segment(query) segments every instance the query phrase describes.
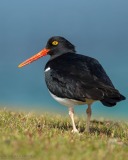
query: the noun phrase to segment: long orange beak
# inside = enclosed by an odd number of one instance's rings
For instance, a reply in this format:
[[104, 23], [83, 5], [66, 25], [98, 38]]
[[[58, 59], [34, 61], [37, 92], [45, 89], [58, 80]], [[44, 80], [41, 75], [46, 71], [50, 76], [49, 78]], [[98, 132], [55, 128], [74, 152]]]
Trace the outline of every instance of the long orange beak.
[[33, 62], [34, 61], [35, 61], [40, 58], [47, 55], [47, 54], [50, 50], [45, 48], [42, 50], [41, 51], [30, 58], [26, 60], [20, 64], [19, 65], [18, 67], [20, 68]]

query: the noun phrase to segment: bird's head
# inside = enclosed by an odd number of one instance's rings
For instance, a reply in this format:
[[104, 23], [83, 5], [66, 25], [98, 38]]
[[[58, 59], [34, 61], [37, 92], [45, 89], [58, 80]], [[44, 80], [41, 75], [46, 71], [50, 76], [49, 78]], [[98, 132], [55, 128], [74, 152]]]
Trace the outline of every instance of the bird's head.
[[54, 36], [56, 37], [51, 37], [48, 41], [45, 48], [38, 53], [28, 59], [21, 63], [18, 67], [20, 68], [26, 65], [31, 63], [36, 60], [44, 56], [48, 55], [52, 56], [50, 57], [53, 58], [63, 54], [66, 53], [70, 52], [71, 53], [75, 53], [75, 49], [74, 45], [69, 42], [69, 41], [64, 38], [59, 36]]

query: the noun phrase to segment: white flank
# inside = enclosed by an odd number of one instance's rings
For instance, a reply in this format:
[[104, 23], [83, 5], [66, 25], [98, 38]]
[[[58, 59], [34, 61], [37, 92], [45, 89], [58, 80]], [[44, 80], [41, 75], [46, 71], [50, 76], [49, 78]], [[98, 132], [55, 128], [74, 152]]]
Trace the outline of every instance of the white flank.
[[65, 106], [69, 107], [73, 106], [86, 104], [87, 103], [83, 102], [71, 99], [66, 98], [62, 98], [58, 97], [55, 95], [54, 95], [49, 91], [51, 95], [56, 101]]

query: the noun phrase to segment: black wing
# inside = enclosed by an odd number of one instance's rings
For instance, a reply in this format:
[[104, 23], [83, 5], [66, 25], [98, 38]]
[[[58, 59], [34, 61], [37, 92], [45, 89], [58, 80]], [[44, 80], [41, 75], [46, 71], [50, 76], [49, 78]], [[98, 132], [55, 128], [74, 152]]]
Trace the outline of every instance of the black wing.
[[[67, 53], [58, 57], [47, 63], [46, 68], [48, 67], [52, 68], [50, 72], [46, 73], [46, 82], [49, 89], [52, 93], [59, 97], [72, 99], [79, 100], [84, 102], [86, 98], [95, 100], [99, 100], [105, 105], [109, 105], [110, 107], [112, 103], [114, 106], [116, 102], [122, 100], [122, 96], [114, 87], [111, 81], [107, 75], [103, 68], [98, 61], [90, 57], [80, 55], [76, 54]], [[103, 101], [106, 99], [107, 97], [107, 101]]]

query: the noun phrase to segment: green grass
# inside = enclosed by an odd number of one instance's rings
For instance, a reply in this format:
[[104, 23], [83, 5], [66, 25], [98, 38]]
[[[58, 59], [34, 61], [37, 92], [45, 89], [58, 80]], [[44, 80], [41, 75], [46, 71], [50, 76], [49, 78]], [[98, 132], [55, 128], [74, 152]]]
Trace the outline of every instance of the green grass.
[[45, 114], [39, 115], [31, 113], [23, 113], [15, 112], [4, 110], [0, 110], [0, 160], [8, 160], [12, 159], [21, 160], [66, 160], [103, 160], [101, 159], [108, 160], [126, 160], [128, 157], [128, 124], [123, 122], [103, 121], [94, 121], [96, 120], [91, 121], [91, 133], [86, 133], [85, 130], [86, 123], [85, 119], [81, 118], [76, 118], [75, 120], [78, 128], [81, 134], [75, 134], [71, 133], [72, 128], [69, 117], [63, 117], [59, 115], [55, 116], [56, 115]]

